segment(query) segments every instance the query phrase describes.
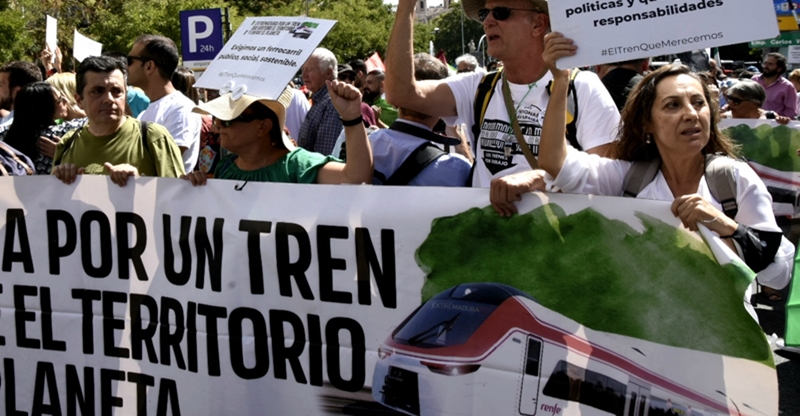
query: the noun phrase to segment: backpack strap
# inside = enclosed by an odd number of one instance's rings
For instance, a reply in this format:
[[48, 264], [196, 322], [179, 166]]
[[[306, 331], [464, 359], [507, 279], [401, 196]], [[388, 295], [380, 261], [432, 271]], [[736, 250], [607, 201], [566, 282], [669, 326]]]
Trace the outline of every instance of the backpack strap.
[[724, 155], [706, 154], [705, 178], [712, 196], [721, 204], [725, 215], [733, 220], [738, 212], [736, 184], [733, 168], [734, 159]]
[[[580, 72], [580, 68], [573, 68], [570, 72], [567, 104], [566, 123], [566, 137], [571, 146], [578, 150], [584, 150], [578, 141], [577, 132], [578, 104], [577, 93], [574, 80]], [[545, 88], [549, 96], [550, 95], [552, 86], [552, 79]]]
[[446, 153], [432, 143], [425, 142], [413, 151], [390, 177], [383, 182], [384, 185], [406, 185], [417, 176], [422, 170], [439, 157]]
[[654, 180], [660, 168], [661, 164], [660, 158], [656, 158], [650, 161], [634, 161], [625, 176], [623, 183], [623, 196], [635, 198], [644, 188]]
[[502, 72], [502, 68], [488, 73], [484, 75], [477, 89], [474, 102], [474, 123], [472, 127], [473, 139], [472, 148], [475, 149], [475, 144], [479, 138], [482, 124], [489, 103], [494, 93], [496, 84], [501, 78]]
[[[738, 212], [736, 181], [733, 166], [735, 160], [724, 155], [707, 154], [704, 176], [712, 196], [722, 205], [723, 211], [729, 218], [734, 219]], [[649, 161], [635, 161], [625, 176], [623, 184], [623, 196], [635, 198], [643, 189], [655, 179], [661, 164], [660, 158]]]
[[[14, 161], [23, 168], [28, 176], [33, 175], [35, 173], [30, 166], [18, 157], [15, 151], [10, 148], [4, 143], [0, 140], [0, 149], [9, 154]], [[9, 172], [5, 171], [5, 175], [7, 176]]]

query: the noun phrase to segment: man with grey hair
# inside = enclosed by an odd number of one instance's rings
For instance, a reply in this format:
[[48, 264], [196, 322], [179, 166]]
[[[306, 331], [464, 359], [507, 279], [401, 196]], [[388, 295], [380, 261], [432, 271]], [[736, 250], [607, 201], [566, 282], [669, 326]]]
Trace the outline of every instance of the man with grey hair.
[[[491, 188], [490, 199], [498, 214], [509, 216], [517, 211], [514, 202], [520, 200], [523, 193], [545, 188], [544, 172], [531, 165], [523, 152], [524, 146], [535, 156], [538, 152], [541, 128], [549, 97], [547, 86], [552, 77], [545, 65], [542, 54], [545, 48], [545, 36], [550, 30], [547, 0], [462, 0], [465, 15], [483, 23], [489, 55], [505, 64], [501, 76], [484, 78], [482, 73], [470, 73], [444, 80], [414, 81], [413, 34], [415, 0], [399, 0], [394, 26], [387, 49], [385, 90], [387, 101], [395, 106], [439, 117], [455, 117], [448, 124], [463, 123], [472, 128], [468, 130], [476, 157], [472, 186]], [[574, 113], [576, 145], [587, 152], [604, 154], [615, 137], [619, 114], [613, 101], [596, 75], [588, 71], [581, 71], [574, 78], [576, 109]], [[476, 100], [476, 92], [485, 91], [484, 99]]]
[[330, 155], [343, 126], [328, 94], [326, 82], [336, 80], [338, 63], [336, 57], [330, 50], [323, 48], [317, 48], [311, 55], [302, 67], [302, 78], [305, 85], [312, 94], [312, 105], [300, 129], [297, 142], [300, 147], [326, 155]]
[[475, 56], [469, 54], [465, 54], [455, 59], [458, 74], [459, 73], [475, 72], [478, 66], [478, 62]]

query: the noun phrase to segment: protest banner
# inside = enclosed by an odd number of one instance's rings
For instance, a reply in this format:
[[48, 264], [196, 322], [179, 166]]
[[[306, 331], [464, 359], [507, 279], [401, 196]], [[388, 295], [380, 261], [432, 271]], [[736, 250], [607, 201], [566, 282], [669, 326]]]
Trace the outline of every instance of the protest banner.
[[81, 34], [76, 30], [74, 30], [73, 51], [73, 57], [81, 63], [86, 58], [93, 56], [100, 56], [102, 53], [102, 44], [91, 39]]
[[51, 177], [0, 178], [0, 352], [0, 407], [8, 414], [261, 414], [270, 415], [344, 413], [349, 414], [483, 415], [488, 414], [694, 414], [778, 414], [777, 379], [771, 353], [762, 330], [743, 307], [743, 294], [755, 275], [716, 237], [687, 232], [671, 214], [669, 202], [557, 194], [527, 194], [519, 204], [520, 215], [503, 219], [488, 207], [488, 190], [244, 183], [218, 180], [198, 189], [178, 179], [137, 178], [121, 189], [104, 177], [83, 176], [68, 186]]
[[781, 125], [773, 120], [747, 119], [721, 119], [719, 128], [735, 142], [741, 146], [741, 153], [768, 188], [773, 197], [773, 209], [776, 215], [783, 215], [794, 216], [800, 214], [800, 201], [798, 201], [798, 192], [800, 192], [800, 157], [796, 153], [800, 146], [800, 122], [792, 121], [787, 125]]
[[756, 39], [774, 38], [779, 34], [774, 8], [770, 0], [601, 0], [594, 1], [577, 0], [566, 0], [548, 3], [552, 29], [574, 40], [578, 48], [576, 55], [560, 59], [558, 65], [563, 68], [577, 67], [678, 53], [698, 49], [740, 43]]
[[278, 97], [303, 64], [331, 29], [336, 22], [330, 20], [314, 19], [302, 17], [248, 17], [231, 37], [197, 82], [196, 87], [230, 91], [274, 99]]
[[[800, 156], [796, 153], [800, 146], [800, 122], [792, 121], [786, 125], [781, 125], [773, 120], [747, 119], [723, 119], [720, 123], [720, 129], [741, 146], [742, 155], [767, 186], [773, 199], [773, 210], [776, 216], [785, 216], [796, 218], [800, 215]], [[800, 347], [800, 286], [793, 281], [786, 304], [786, 319], [785, 344], [791, 346]], [[797, 261], [794, 271], [798, 270]]]

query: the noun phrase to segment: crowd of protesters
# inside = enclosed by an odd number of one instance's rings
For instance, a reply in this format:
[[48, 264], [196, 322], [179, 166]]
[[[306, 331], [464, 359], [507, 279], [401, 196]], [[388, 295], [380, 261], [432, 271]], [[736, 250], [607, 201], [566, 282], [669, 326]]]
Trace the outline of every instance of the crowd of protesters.
[[[654, 174], [629, 196], [673, 201], [673, 213], [691, 230], [706, 226], [726, 241], [759, 275], [760, 283], [780, 290], [789, 282], [794, 248], [781, 234], [771, 213], [771, 198], [764, 185], [747, 164], [736, 161], [736, 147], [718, 130], [719, 117], [776, 119], [783, 124], [798, 116], [799, 71], [787, 74], [787, 59], [778, 53], [767, 54], [760, 69], [753, 67], [726, 75], [710, 60], [688, 53], [685, 64], [673, 63], [651, 72], [648, 59], [603, 64], [589, 70], [558, 71], [554, 61], [577, 50], [572, 41], [551, 33], [546, 0], [466, 0], [462, 3], [466, 16], [483, 23], [492, 67], [483, 69], [471, 54], [456, 59], [457, 71], [429, 55], [413, 53], [414, 0], [400, 0], [387, 52], [386, 70], [370, 68], [360, 59], [340, 65], [334, 52], [318, 47], [301, 67], [302, 90], [291, 82], [279, 97], [270, 99], [229, 91], [202, 91], [194, 89], [194, 73], [179, 66], [179, 52], [172, 39], [148, 34], [135, 39], [129, 53], [111, 53], [83, 60], [74, 72], [62, 71], [60, 51], [42, 51], [42, 69], [29, 62], [11, 62], [0, 67], [0, 168], [5, 175], [51, 174], [68, 185], [84, 174], [106, 174], [120, 187], [136, 176], [182, 177], [195, 186], [218, 180], [336, 184], [340, 183], [431, 186], [468, 186], [490, 188], [490, 201], [499, 215], [510, 216], [517, 212], [516, 204], [526, 192], [557, 189], [567, 192], [623, 195], [629, 172], [640, 162], [655, 164]], [[736, 209], [731, 210], [703, 180], [710, 155], [720, 153], [734, 178]]]

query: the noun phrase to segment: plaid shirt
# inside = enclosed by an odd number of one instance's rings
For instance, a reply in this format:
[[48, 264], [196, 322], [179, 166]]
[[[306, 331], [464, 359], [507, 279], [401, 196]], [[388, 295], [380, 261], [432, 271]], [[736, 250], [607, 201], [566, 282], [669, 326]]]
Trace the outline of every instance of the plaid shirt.
[[313, 104], [307, 115], [300, 129], [298, 140], [298, 145], [308, 150], [320, 153], [324, 155], [331, 155], [337, 139], [343, 128], [338, 113], [334, 107], [328, 92], [327, 87], [323, 87], [311, 96]]

